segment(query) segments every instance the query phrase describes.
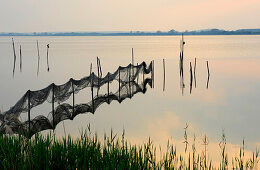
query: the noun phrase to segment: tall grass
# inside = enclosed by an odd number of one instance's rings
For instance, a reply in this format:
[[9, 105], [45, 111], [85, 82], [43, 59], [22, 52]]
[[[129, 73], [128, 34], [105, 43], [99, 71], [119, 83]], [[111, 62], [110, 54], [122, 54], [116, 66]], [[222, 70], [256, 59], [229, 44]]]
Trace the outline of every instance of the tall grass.
[[197, 170], [216, 169], [228, 169], [228, 167], [232, 167], [234, 169], [253, 169], [257, 167], [257, 163], [259, 160], [259, 151], [257, 150], [253, 152], [252, 157], [245, 159], [243, 145], [240, 151], [239, 156], [232, 158], [232, 164], [229, 164], [226, 149], [226, 139], [224, 133], [223, 133], [220, 145], [221, 153], [221, 160], [219, 165], [213, 165], [206, 155], [208, 155], [207, 150], [208, 140], [205, 135], [204, 141], [205, 147], [201, 155], [196, 150], [196, 137], [194, 136], [191, 153], [178, 154], [175, 146], [168, 141], [166, 151], [161, 153], [159, 159], [157, 156], [157, 149], [150, 138], [148, 140], [144, 145], [131, 145], [125, 138], [125, 133], [120, 137], [111, 130], [109, 135], [104, 134], [104, 139], [100, 140], [97, 136], [97, 134], [91, 134], [90, 127], [81, 133], [81, 135], [78, 139], [73, 139], [69, 136], [61, 139], [56, 139], [54, 135], [50, 134], [45, 136], [37, 134], [30, 140], [26, 139], [21, 136], [9, 136], [0, 134], [0, 169], [193, 169]]

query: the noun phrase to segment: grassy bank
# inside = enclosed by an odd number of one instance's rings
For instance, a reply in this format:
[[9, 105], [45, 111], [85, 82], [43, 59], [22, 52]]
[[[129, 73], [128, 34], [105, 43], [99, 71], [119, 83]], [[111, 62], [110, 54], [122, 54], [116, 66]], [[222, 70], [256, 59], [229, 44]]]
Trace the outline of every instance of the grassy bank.
[[160, 153], [163, 155], [158, 159], [156, 148], [150, 139], [145, 144], [137, 146], [128, 143], [123, 134], [119, 137], [111, 132], [108, 136], [104, 135], [104, 140], [97, 139], [97, 135], [91, 135], [89, 130], [84, 131], [86, 132], [81, 133], [81, 137], [77, 139], [72, 139], [69, 135], [67, 138], [57, 139], [51, 134], [44, 136], [37, 134], [30, 140], [27, 139], [21, 136], [8, 136], [0, 134], [0, 169], [227, 169], [231, 168], [236, 169], [254, 169], [257, 167], [258, 157], [258, 151], [252, 153], [252, 158], [245, 158], [244, 153], [243, 146], [241, 147], [239, 156], [228, 160], [226, 149], [226, 143], [224, 134], [222, 137], [222, 142], [220, 143], [221, 153], [221, 160], [218, 165], [213, 165], [211, 160], [208, 160], [207, 145], [207, 138], [205, 135], [205, 151], [200, 153], [196, 152], [195, 139], [192, 148], [192, 152], [184, 154], [187, 156], [177, 153], [176, 148], [173, 144], [168, 143], [166, 152]]

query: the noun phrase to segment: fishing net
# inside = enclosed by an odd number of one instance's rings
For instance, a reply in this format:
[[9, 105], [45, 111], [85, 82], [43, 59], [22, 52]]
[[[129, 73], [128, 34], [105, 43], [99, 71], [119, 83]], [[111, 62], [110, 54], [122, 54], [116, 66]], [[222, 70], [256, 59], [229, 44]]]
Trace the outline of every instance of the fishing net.
[[[22, 98], [12, 107], [7, 111], [0, 115], [0, 133], [21, 134], [29, 138], [36, 133], [48, 129], [55, 129], [56, 125], [60, 122], [67, 119], [73, 120], [73, 118], [79, 114], [90, 112], [94, 114], [95, 110], [103, 103], [110, 103], [114, 100], [121, 102], [126, 98], [130, 98], [137, 93], [141, 92], [145, 94], [147, 83], [151, 88], [153, 81], [152, 82], [153, 72], [153, 66], [152, 61], [148, 67], [145, 62], [144, 62], [139, 65], [133, 66], [135, 65], [130, 64], [126, 67], [119, 67], [113, 74], [109, 73], [103, 77], [95, 75], [92, 71], [90, 75], [79, 80], [70, 79], [67, 83], [57, 86], [54, 83], [43, 89], [35, 91], [28, 90]], [[39, 115], [32, 119], [30, 119], [30, 113], [31, 109], [44, 103], [46, 101], [52, 104], [52, 109], [47, 116]], [[88, 103], [80, 104], [74, 104], [74, 95], [85, 88], [91, 88], [92, 98]], [[107, 88], [107, 94], [93, 94], [94, 87], [98, 90], [105, 85]], [[112, 93], [109, 89], [109, 84], [114, 81], [118, 81], [118, 90]], [[18, 118], [23, 114], [28, 114], [28, 120], [22, 121]], [[73, 104], [63, 103], [72, 96]], [[56, 108], [54, 106], [55, 102], [59, 104]], [[145, 78], [150, 74], [151, 74], [151, 78]]]

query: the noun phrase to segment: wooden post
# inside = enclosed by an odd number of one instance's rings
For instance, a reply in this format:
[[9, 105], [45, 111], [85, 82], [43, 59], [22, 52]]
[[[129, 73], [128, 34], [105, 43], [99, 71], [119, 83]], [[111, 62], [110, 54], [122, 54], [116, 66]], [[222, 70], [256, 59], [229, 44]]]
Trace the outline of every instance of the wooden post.
[[97, 56], [97, 63], [98, 75], [98, 86], [100, 85], [100, 81], [99, 77], [100, 79], [100, 75], [99, 70], [100, 72], [99, 65], [99, 61], [98, 60], [99, 60]]
[[119, 72], [119, 77], [118, 81], [119, 85], [119, 101], [120, 99], [120, 67], [118, 68]]
[[38, 62], [37, 73], [37, 77], [39, 73], [39, 62], [40, 58], [39, 51], [38, 39], [37, 41], [37, 46], [38, 58]]
[[164, 74], [163, 87], [163, 91], [165, 91], [165, 59], [163, 59], [163, 66]]
[[72, 91], [72, 95], [73, 109], [73, 116], [75, 112], [74, 107], [75, 103], [75, 99], [74, 86], [73, 79], [71, 79]]
[[130, 84], [131, 82], [130, 77], [131, 79], [131, 70], [130, 69], [128, 70], [129, 74], [129, 89], [130, 99], [131, 97], [131, 84]]
[[132, 47], [132, 67], [131, 68], [132, 72], [132, 76], [131, 81], [133, 81], [134, 71], [134, 51]]
[[94, 74], [92, 71], [91, 76], [91, 84], [92, 98], [92, 111], [94, 115], [94, 102], [93, 89], [93, 74]]
[[98, 59], [100, 72], [100, 77], [102, 77], [102, 71], [100, 59], [99, 57]]
[[209, 65], [208, 64], [208, 60], [207, 62], [207, 66], [208, 74], [208, 78], [210, 76]]
[[193, 81], [193, 77], [192, 70], [192, 65], [190, 61], [190, 93], [191, 95]]
[[30, 108], [31, 110], [30, 106], [31, 108], [30, 104], [31, 96], [31, 92], [32, 91], [28, 90], [28, 118], [29, 130], [28, 128], [29, 133], [28, 131], [29, 139], [31, 136], [31, 132], [30, 119]]
[[14, 55], [14, 59], [13, 72], [13, 76], [14, 78], [15, 68], [16, 58], [15, 47], [13, 37], [12, 39], [13, 51]]
[[20, 72], [22, 72], [22, 57], [21, 44], [20, 47]]
[[109, 78], [110, 73], [108, 71], [108, 84], [107, 85], [108, 95], [109, 97], [109, 89], [110, 77]]
[[49, 49], [49, 44], [47, 44], [47, 70], [49, 73], [49, 62], [48, 55], [49, 51], [48, 53]]
[[92, 64], [91, 62], [90, 69], [90, 77], [92, 73]]
[[207, 90], [208, 88], [209, 83], [210, 73], [208, 64], [208, 60], [207, 62], [207, 67], [208, 73], [207, 86]]
[[134, 67], [134, 59], [133, 48], [132, 49], [132, 64]]
[[100, 85], [100, 74], [99, 70], [100, 72], [99, 65], [99, 60], [97, 56], [97, 63], [98, 77], [98, 82], [97, 95], [98, 96]]
[[[139, 78], [139, 74], [138, 72], [137, 81], [137, 85], [138, 83]], [[138, 66], [138, 62], [137, 65]], [[138, 67], [138, 68], [139, 68], [140, 67]]]
[[55, 93], [54, 90], [55, 92], [55, 85], [53, 82], [52, 87], [52, 94], [53, 92], [52, 97], [52, 108], [53, 122], [53, 132], [55, 128], [55, 124], [54, 119], [55, 118], [54, 116], [55, 112], [54, 107]]
[[144, 72], [145, 68], [143, 63], [142, 68], [143, 66], [143, 85], [144, 83]]
[[194, 77], [195, 89], [196, 87], [196, 56], [195, 58], [194, 71]]
[[153, 62], [152, 67], [152, 80], [153, 84], [152, 82], [153, 86], [154, 89], [154, 59], [153, 61], [152, 64]]

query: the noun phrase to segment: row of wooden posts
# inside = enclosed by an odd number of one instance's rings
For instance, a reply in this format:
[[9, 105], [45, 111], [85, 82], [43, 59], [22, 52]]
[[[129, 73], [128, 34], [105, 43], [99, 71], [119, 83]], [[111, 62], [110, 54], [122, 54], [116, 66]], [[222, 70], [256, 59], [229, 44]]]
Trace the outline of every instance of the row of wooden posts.
[[[196, 89], [196, 83], [197, 85], [196, 80], [196, 58], [195, 56], [194, 70], [192, 70], [192, 64], [190, 61], [190, 94], [192, 90], [193, 79], [194, 77], [194, 85]], [[165, 59], [163, 59], [162, 63], [163, 61], [163, 91], [165, 91], [165, 86], [166, 76], [165, 63]], [[206, 61], [207, 71], [208, 72], [207, 76], [208, 74], [207, 79], [207, 87], [206, 85], [207, 89], [208, 89], [210, 74], [209, 66], [208, 61]], [[183, 81], [183, 70], [182, 70], [180, 74], [181, 74], [181, 78], [182, 80], [180, 81]], [[179, 69], [183, 69], [184, 68], [182, 67]]]
[[[16, 63], [16, 61], [17, 55], [16, 57], [15, 43], [13, 37], [12, 40], [13, 53], [14, 57], [13, 70], [13, 78], [15, 74]], [[37, 39], [36, 46], [37, 44], [37, 53], [38, 59], [37, 72], [37, 76], [39, 75], [40, 59], [39, 44]], [[19, 45], [20, 49], [19, 47], [20, 61], [20, 72], [22, 72], [22, 47], [23, 46]], [[49, 64], [49, 49], [50, 47], [48, 43], [47, 45], [47, 71], [49, 72], [50, 69]]]

